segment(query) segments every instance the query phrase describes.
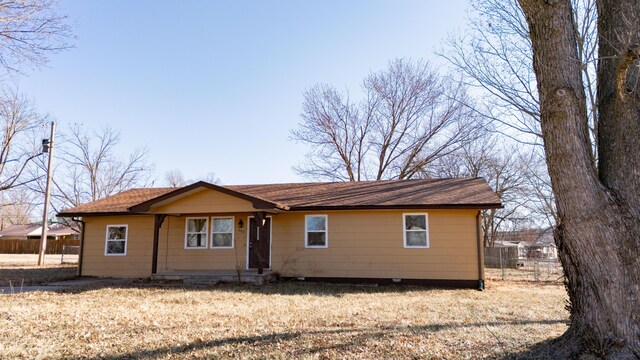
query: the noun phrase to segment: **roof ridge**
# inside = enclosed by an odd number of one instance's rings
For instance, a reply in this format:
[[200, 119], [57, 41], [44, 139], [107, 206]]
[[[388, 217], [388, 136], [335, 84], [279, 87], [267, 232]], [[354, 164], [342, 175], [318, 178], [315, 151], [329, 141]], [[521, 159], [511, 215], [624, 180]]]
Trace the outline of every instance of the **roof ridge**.
[[[463, 180], [470, 180], [483, 179], [483, 177], [476, 176], [478, 177], [454, 177], [432, 178], [396, 179], [367, 180], [353, 181], [319, 181], [297, 182], [269, 183], [236, 184], [217, 184], [209, 183], [209, 184], [227, 188], [232, 187], [267, 186], [282, 185], [310, 185], [333, 184], [346, 184], [369, 183], [400, 182], [427, 181]], [[127, 189], [119, 193], [108, 196], [118, 195], [133, 190], [146, 190], [150, 189], [165, 190], [174, 190], [189, 186], [199, 182], [206, 182], [204, 181], [199, 181], [188, 185], [177, 187], [139, 187]]]
[[370, 183], [398, 182], [428, 181], [462, 180], [470, 180], [483, 179], [483, 177], [447, 177], [445, 178], [435, 178], [413, 179], [392, 179], [372, 180], [350, 181], [337, 181], [321, 182], [323, 181], [315, 182], [297, 182], [277, 183], [255, 184], [224, 185], [219, 186], [228, 187], [230, 186], [235, 187], [262, 186], [285, 185], [309, 185], [332, 184], [347, 184]]

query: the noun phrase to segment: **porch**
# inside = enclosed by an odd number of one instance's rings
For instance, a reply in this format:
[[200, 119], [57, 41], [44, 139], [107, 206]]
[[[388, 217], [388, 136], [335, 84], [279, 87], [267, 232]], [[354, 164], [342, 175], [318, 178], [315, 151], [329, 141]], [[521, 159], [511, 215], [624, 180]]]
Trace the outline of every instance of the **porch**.
[[151, 275], [151, 280], [180, 280], [187, 284], [211, 285], [219, 283], [247, 283], [255, 285], [263, 285], [276, 279], [275, 275], [269, 270], [265, 270], [260, 275], [257, 270], [246, 270], [238, 272], [233, 270], [192, 271], [165, 270]]

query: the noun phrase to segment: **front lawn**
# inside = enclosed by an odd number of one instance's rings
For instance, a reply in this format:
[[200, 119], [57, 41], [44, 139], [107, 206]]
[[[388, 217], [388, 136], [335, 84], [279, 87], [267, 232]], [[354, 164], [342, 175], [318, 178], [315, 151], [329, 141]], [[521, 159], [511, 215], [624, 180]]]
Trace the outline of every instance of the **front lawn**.
[[567, 313], [565, 309], [566, 293], [562, 286], [498, 282], [491, 282], [485, 292], [473, 290], [446, 290], [415, 287], [385, 286], [380, 287], [302, 283], [282, 283], [260, 287], [232, 285], [220, 285], [206, 288], [141, 284], [126, 287], [85, 289], [68, 293], [38, 292], [0, 296], [0, 354], [7, 358], [109, 358], [114, 359], [249, 358], [493, 358], [524, 351], [534, 343], [560, 335], [566, 328]]

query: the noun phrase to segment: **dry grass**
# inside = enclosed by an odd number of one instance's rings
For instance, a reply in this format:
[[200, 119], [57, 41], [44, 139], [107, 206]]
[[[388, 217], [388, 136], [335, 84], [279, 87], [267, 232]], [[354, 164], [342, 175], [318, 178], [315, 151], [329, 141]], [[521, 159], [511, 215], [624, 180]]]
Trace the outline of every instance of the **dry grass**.
[[35, 292], [0, 297], [0, 354], [6, 358], [45, 359], [58, 358], [161, 359], [197, 358], [242, 358], [251, 359], [274, 358], [495, 358], [524, 351], [535, 343], [560, 335], [566, 329], [565, 292], [561, 286], [500, 282], [490, 282], [487, 291], [430, 289], [415, 287], [373, 287], [295, 283], [282, 283], [261, 287], [224, 285], [205, 288], [139, 285], [119, 288], [86, 289], [69, 293]]
[[0, 265], [0, 287], [5, 286], [10, 286], [19, 287], [22, 285], [35, 285], [75, 278], [77, 274], [77, 264], [59, 264], [55, 265], [49, 264], [42, 267], [32, 265], [28, 266], [20, 265]]

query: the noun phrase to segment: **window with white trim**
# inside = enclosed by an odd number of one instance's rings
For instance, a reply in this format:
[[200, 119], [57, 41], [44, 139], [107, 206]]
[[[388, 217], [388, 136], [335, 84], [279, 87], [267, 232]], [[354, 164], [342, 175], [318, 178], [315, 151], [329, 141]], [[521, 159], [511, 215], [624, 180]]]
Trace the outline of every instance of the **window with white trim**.
[[198, 249], [207, 248], [208, 238], [208, 217], [194, 217], [192, 218], [186, 218], [185, 249]]
[[403, 223], [404, 233], [403, 235], [405, 248], [429, 248], [428, 225], [428, 217], [426, 213], [422, 213], [420, 214], [403, 214]]
[[305, 247], [310, 248], [324, 248], [328, 247], [328, 215], [305, 215]]
[[105, 253], [106, 256], [125, 256], [126, 254], [128, 227], [127, 225], [107, 225], [106, 230]]
[[212, 225], [211, 248], [233, 248], [234, 244], [234, 217], [212, 217]]

